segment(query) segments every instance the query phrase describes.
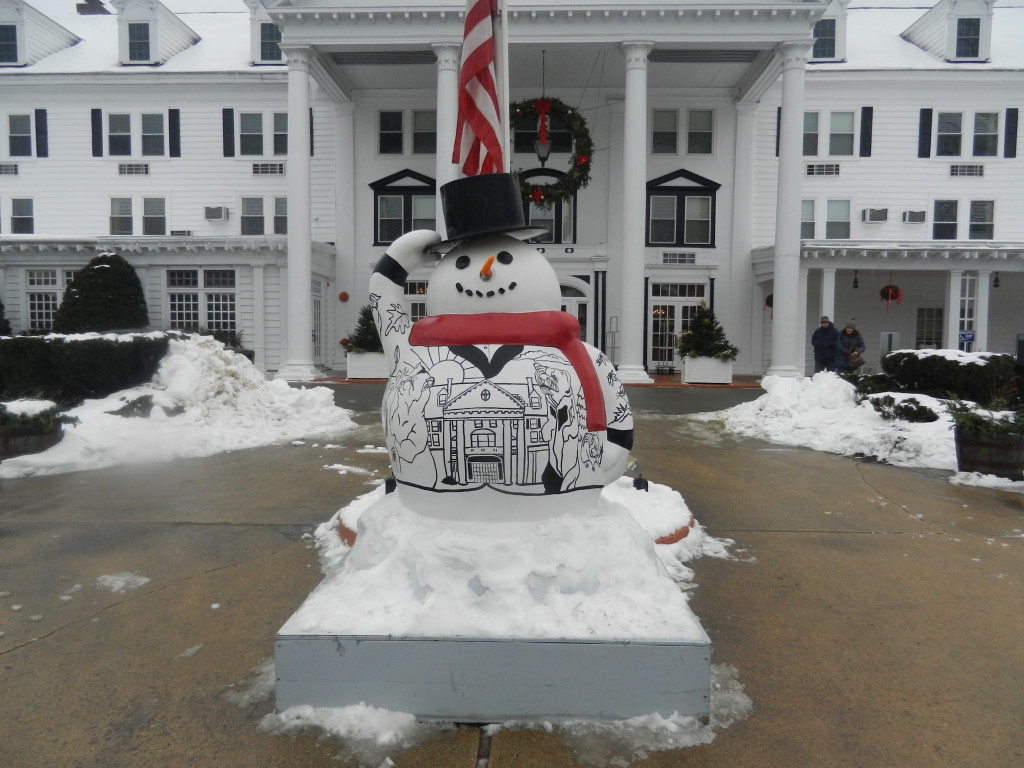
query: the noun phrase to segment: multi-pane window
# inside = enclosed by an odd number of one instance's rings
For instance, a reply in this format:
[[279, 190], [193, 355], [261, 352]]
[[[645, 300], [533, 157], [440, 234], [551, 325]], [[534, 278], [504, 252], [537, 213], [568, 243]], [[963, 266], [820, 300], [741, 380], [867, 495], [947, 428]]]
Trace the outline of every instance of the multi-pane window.
[[150, 49], [150, 25], [147, 23], [128, 23], [128, 61], [137, 62], [143, 61], [147, 62], [151, 60]]
[[942, 340], [944, 321], [943, 307], [918, 307], [916, 315], [915, 344], [915, 349], [938, 349], [942, 347]]
[[378, 241], [382, 243], [392, 242], [403, 234], [403, 207], [404, 197], [399, 195], [380, 195], [378, 199]]
[[801, 200], [801, 216], [800, 235], [801, 239], [815, 239], [815, 200]]
[[70, 270], [44, 269], [40, 270], [26, 270], [26, 285], [29, 289], [26, 295], [28, 310], [28, 330], [38, 332], [52, 330], [54, 314], [59, 306], [65, 290], [73, 281], [76, 271]]
[[826, 239], [850, 239], [850, 218], [851, 204], [849, 200], [827, 200], [826, 207], [825, 235]]
[[[530, 201], [524, 208], [527, 225], [544, 228], [548, 231], [530, 239], [531, 243], [556, 243], [569, 244], [575, 242], [575, 197], [571, 196], [564, 200], [556, 200], [539, 204]], [[520, 180], [534, 184], [547, 184], [558, 181], [564, 174], [554, 170], [535, 169], [521, 173]]]
[[274, 217], [273, 228], [274, 234], [281, 235], [287, 234], [288, 215], [287, 214], [287, 197], [274, 197]]
[[403, 154], [403, 113], [399, 111], [381, 111], [378, 115], [378, 153], [382, 155], [395, 154]]
[[261, 235], [265, 234], [264, 214], [264, 202], [262, 197], [243, 197], [241, 200], [241, 235]]
[[994, 201], [971, 201], [970, 208], [969, 239], [994, 239]]
[[240, 130], [239, 141], [239, 155], [263, 155], [263, 113], [246, 113], [242, 112], [239, 117]]
[[[553, 115], [548, 115], [548, 139], [551, 153], [566, 153], [572, 150], [572, 136], [566, 124], [560, 117]], [[514, 153], [526, 153], [534, 155], [535, 151], [534, 142], [539, 139], [537, 122], [530, 120], [522, 120], [514, 129], [512, 137]]]
[[164, 116], [161, 112], [154, 114], [142, 114], [142, 155], [147, 156], [162, 156], [165, 152], [165, 143]]
[[803, 118], [803, 156], [817, 156], [819, 151], [819, 113], [815, 112], [805, 112]]
[[379, 194], [376, 199], [377, 207], [377, 243], [384, 244], [392, 242], [406, 232], [418, 229], [434, 229], [436, 225], [436, 203], [434, 195], [399, 194]]
[[11, 230], [12, 234], [34, 234], [34, 207], [33, 200], [29, 198], [14, 198], [12, 201]]
[[711, 197], [687, 196], [685, 200], [684, 239], [685, 244], [709, 244], [711, 240]]
[[17, 33], [17, 29], [16, 25], [10, 24], [0, 24], [0, 64], [18, 63]]
[[405, 282], [404, 292], [406, 297], [407, 308], [411, 319], [414, 322], [426, 316], [426, 296], [428, 288], [428, 281], [410, 281]]
[[652, 113], [652, 154], [676, 154], [678, 150], [677, 144], [678, 140], [678, 114], [677, 110], [654, 109]]
[[957, 156], [961, 155], [962, 137], [962, 113], [939, 112], [938, 117], [936, 143], [936, 156]]
[[32, 156], [32, 128], [30, 115], [9, 115], [9, 153], [11, 157]]
[[687, 154], [711, 154], [713, 147], [713, 110], [693, 109], [687, 112]]
[[854, 152], [854, 112], [833, 112], [830, 116], [829, 143], [829, 156], [852, 156]]
[[981, 18], [961, 18], [957, 20], [956, 43], [956, 58], [978, 58], [980, 54]]
[[649, 241], [653, 244], [674, 244], [676, 240], [676, 198], [672, 196], [655, 195], [650, 197]]
[[189, 330], [201, 327], [214, 331], [235, 331], [237, 326], [236, 293], [236, 274], [234, 269], [174, 269], [166, 271], [170, 329]]
[[999, 114], [994, 112], [979, 112], [974, 115], [973, 156], [996, 156], [998, 151]]
[[133, 227], [132, 198], [111, 198], [110, 227], [110, 235], [133, 235]]
[[282, 38], [280, 30], [275, 24], [269, 23], [262, 23], [260, 26], [260, 55], [261, 61], [280, 61], [283, 59], [280, 44]]
[[432, 196], [413, 196], [411, 200], [412, 212], [412, 230], [425, 229], [434, 230], [436, 218], [435, 198]]
[[273, 113], [273, 149], [275, 155], [287, 155], [288, 151], [288, 113]]
[[166, 201], [164, 198], [143, 198], [143, 235], [161, 236], [167, 234]]
[[652, 283], [651, 288], [651, 296], [657, 298], [694, 298], [701, 299], [705, 297], [705, 285], [701, 283], [686, 283], [682, 284], [672, 283]]
[[131, 156], [131, 114], [113, 114], [108, 114], [108, 154], [112, 156]]
[[437, 142], [436, 111], [432, 110], [415, 110], [412, 114], [413, 129], [412, 138], [412, 148], [413, 154], [435, 154]]
[[935, 200], [933, 211], [933, 229], [932, 238], [938, 240], [957, 240], [958, 200]]
[[813, 29], [813, 36], [814, 42], [812, 52], [812, 59], [832, 59], [836, 57], [836, 19], [821, 19], [815, 25]]

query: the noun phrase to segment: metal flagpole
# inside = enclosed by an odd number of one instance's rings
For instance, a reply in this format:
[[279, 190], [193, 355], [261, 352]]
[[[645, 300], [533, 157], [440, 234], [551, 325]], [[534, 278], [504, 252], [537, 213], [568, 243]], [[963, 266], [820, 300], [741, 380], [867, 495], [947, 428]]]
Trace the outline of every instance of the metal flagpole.
[[499, 109], [499, 115], [502, 132], [501, 136], [503, 161], [503, 172], [509, 172], [511, 152], [509, 112], [509, 87], [508, 46], [506, 0], [495, 0], [494, 15], [493, 19], [495, 43], [495, 62], [497, 94]]

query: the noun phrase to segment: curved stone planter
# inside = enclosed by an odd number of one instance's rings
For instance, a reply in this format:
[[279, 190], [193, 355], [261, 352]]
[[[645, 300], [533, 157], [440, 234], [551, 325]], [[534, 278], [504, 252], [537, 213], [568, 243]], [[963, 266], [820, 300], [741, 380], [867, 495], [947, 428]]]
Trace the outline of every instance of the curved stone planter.
[[58, 424], [54, 429], [41, 433], [38, 428], [31, 426], [0, 426], [0, 461], [20, 455], [39, 453], [48, 449], [59, 442], [63, 436], [62, 426]]

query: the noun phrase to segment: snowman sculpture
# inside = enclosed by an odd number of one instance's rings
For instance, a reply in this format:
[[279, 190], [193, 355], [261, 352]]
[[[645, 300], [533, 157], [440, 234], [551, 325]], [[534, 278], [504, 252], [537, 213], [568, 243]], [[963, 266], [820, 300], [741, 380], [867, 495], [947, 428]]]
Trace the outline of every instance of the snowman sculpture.
[[[579, 321], [561, 310], [558, 277], [543, 255], [524, 241], [545, 231], [525, 226], [518, 181], [513, 174], [503, 172], [460, 179], [440, 187], [449, 240], [431, 231], [412, 231], [396, 240], [377, 264], [370, 281], [370, 301], [390, 370], [382, 411], [385, 438], [402, 505], [416, 512], [449, 519], [510, 520], [551, 516], [595, 505], [603, 487], [622, 476], [632, 444], [632, 417], [624, 390], [608, 357], [580, 339]], [[402, 301], [407, 274], [438, 259], [426, 295], [427, 316], [413, 323]]]

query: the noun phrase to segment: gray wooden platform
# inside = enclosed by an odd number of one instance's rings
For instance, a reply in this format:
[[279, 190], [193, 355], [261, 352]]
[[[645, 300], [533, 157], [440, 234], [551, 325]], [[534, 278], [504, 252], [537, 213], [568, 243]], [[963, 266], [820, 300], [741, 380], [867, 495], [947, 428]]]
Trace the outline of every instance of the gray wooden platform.
[[677, 713], [707, 720], [709, 709], [711, 643], [702, 629], [703, 639], [687, 642], [442, 638], [318, 635], [277, 635], [275, 653], [277, 711], [294, 706], [339, 707], [364, 703], [425, 718], [488, 723], [511, 720], [622, 719], [656, 712], [665, 716]]

